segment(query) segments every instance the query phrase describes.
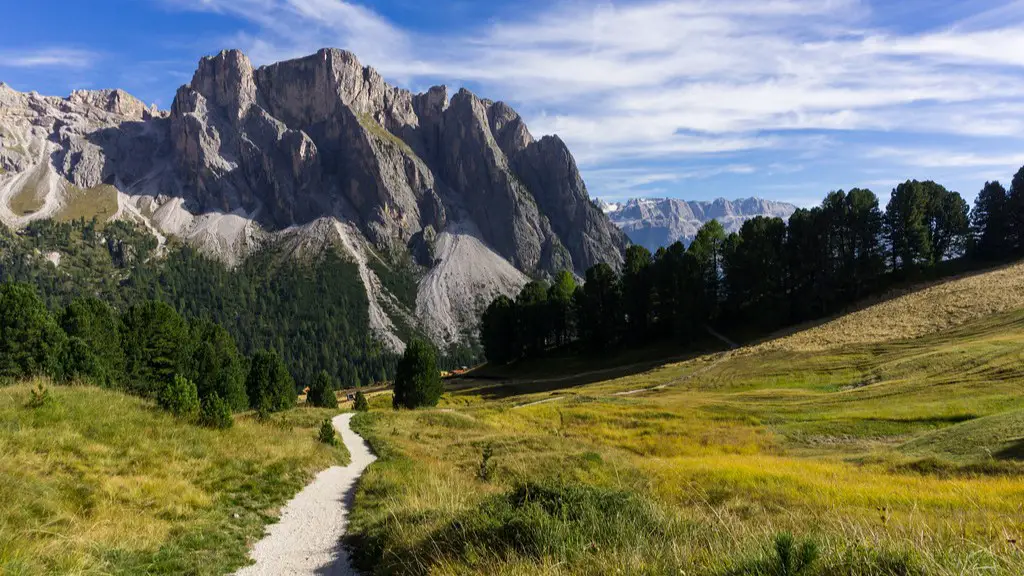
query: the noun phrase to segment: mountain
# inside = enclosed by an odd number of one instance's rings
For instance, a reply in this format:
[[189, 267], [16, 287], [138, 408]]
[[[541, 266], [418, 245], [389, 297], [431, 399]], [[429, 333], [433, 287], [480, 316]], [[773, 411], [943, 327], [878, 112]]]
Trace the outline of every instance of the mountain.
[[[356, 265], [368, 295], [372, 328], [395, 350], [403, 347], [396, 325], [413, 324], [440, 344], [455, 342], [474, 326], [479, 308], [499, 293], [512, 294], [530, 277], [570, 269], [579, 274], [600, 261], [619, 266], [627, 239], [591, 201], [570, 151], [556, 135], [534, 140], [522, 118], [507, 104], [482, 99], [463, 89], [450, 98], [444, 86], [416, 94], [391, 86], [349, 52], [326, 48], [311, 56], [256, 68], [241, 51], [228, 51], [202, 59], [190, 83], [179, 88], [169, 111], [156, 110], [121, 90], [75, 91], [68, 99], [20, 93], [0, 83], [0, 221], [15, 229], [41, 218], [91, 218], [132, 220], [148, 228], [163, 244], [171, 236], [233, 266], [270, 241], [298, 256], [336, 246]], [[394, 286], [415, 282], [415, 297], [404, 298]]]
[[728, 233], [738, 231], [744, 222], [757, 216], [777, 217], [788, 219], [797, 208], [791, 204], [756, 198], [748, 198], [731, 201], [720, 198], [713, 201], [688, 201], [670, 198], [653, 199], [645, 198], [635, 198], [622, 203], [608, 203], [599, 199], [594, 202], [611, 220], [625, 232], [633, 243], [642, 245], [653, 251], [678, 241], [688, 245], [694, 238], [699, 228], [705, 223], [713, 219], [719, 221]]

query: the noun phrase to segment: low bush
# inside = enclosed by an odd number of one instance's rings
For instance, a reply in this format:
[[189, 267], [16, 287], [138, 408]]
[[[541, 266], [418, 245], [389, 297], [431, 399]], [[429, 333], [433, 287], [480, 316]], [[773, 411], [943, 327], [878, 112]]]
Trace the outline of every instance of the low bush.
[[40, 381], [30, 390], [30, 398], [25, 407], [33, 409], [40, 408], [54, 404], [55, 400], [44, 383]]
[[233, 419], [231, 409], [227, 402], [220, 397], [217, 393], [213, 393], [202, 401], [199, 418], [199, 424], [205, 427], [216, 429], [227, 429], [233, 427]]
[[369, 411], [370, 407], [368, 402], [365, 396], [361, 391], [357, 391], [354, 402], [354, 409], [359, 412], [364, 412]]
[[[582, 567], [595, 557], [624, 553], [641, 548], [650, 548], [649, 542], [665, 540], [671, 528], [652, 504], [632, 493], [572, 483], [527, 482], [513, 488], [505, 494], [484, 501], [479, 507], [456, 518], [426, 539], [423, 548], [412, 553], [408, 560], [429, 565], [443, 564], [447, 559], [438, 556], [444, 554], [472, 566], [478, 560], [480, 551], [499, 557], [523, 556], [533, 560]], [[659, 558], [650, 558], [651, 565], [662, 564]]]
[[187, 419], [193, 419], [199, 414], [200, 406], [197, 389], [192, 381], [177, 374], [173, 379], [164, 386], [158, 397], [158, 403], [165, 410], [180, 418]]
[[318, 436], [318, 440], [323, 443], [334, 447], [337, 443], [336, 432], [330, 419], [325, 419], [321, 425]]

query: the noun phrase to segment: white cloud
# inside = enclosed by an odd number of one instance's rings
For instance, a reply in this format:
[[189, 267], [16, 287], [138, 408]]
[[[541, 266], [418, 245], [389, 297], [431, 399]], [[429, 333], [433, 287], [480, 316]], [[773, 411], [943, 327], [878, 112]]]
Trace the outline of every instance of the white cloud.
[[0, 68], [54, 68], [85, 69], [93, 66], [99, 58], [96, 53], [84, 50], [52, 47], [48, 48], [19, 50], [6, 50], [0, 49]]
[[920, 148], [912, 148], [880, 147], [870, 150], [865, 154], [865, 158], [876, 160], [884, 160], [904, 166], [927, 168], [1005, 168], [1024, 165], [1024, 153], [1008, 154], [982, 154], [952, 150]]
[[[885, 20], [887, 10], [928, 10], [942, 3], [909, 1], [897, 7], [864, 0], [653, 0], [630, 2], [564, 0], [515, 20], [499, 20], [470, 31], [448, 31], [444, 36], [405, 30], [360, 4], [342, 0], [161, 0], [184, 9], [216, 11], [246, 20], [248, 27], [232, 39], [259, 64], [310, 53], [323, 46], [347, 47], [392, 80], [408, 86], [436, 82], [473, 86], [485, 96], [510, 100], [521, 110], [535, 134], [559, 132], [584, 167], [600, 167], [615, 159], [688, 159], [746, 151], [787, 150], [800, 161], [821, 154], [820, 134], [870, 130], [883, 134], [929, 134], [971, 139], [999, 136], [1021, 139], [1024, 129], [1024, 1], [991, 0], [968, 4], [951, 2], [944, 8], [956, 19], [930, 30], [907, 32]], [[985, 157], [972, 152], [966, 148], [946, 157], [957, 167], [993, 166], [1011, 158]]]

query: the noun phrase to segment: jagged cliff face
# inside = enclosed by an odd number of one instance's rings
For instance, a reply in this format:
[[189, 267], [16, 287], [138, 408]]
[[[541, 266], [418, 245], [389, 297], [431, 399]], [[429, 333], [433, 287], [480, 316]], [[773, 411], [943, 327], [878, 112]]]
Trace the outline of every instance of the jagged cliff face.
[[745, 198], [731, 201], [720, 198], [713, 201], [688, 201], [671, 198], [635, 198], [620, 204], [609, 204], [598, 201], [599, 208], [609, 216], [611, 220], [627, 234], [632, 242], [642, 245], [653, 251], [678, 241], [688, 245], [694, 238], [701, 225], [711, 220], [716, 220], [723, 225], [727, 233], [737, 232], [745, 221], [758, 216], [789, 218], [797, 208], [792, 204], [757, 198]]
[[[370, 313], [379, 332], [390, 334], [395, 313], [422, 320], [421, 328], [443, 343], [456, 340], [469, 326], [479, 306], [499, 293], [513, 293], [529, 276], [570, 269], [579, 274], [600, 261], [619, 266], [626, 238], [591, 202], [570, 152], [558, 137], [533, 138], [520, 116], [507, 105], [483, 100], [464, 89], [450, 98], [443, 86], [419, 95], [388, 85], [375, 70], [362, 66], [351, 52], [325, 49], [312, 56], [254, 69], [245, 54], [230, 50], [202, 60], [190, 84], [180, 87], [169, 112], [156, 112], [122, 91], [77, 92], [66, 100], [0, 89], [0, 220], [17, 227], [35, 218], [60, 216], [82, 191], [113, 190], [117, 197], [116, 217], [141, 220], [157, 234], [179, 236], [231, 264], [270, 236], [280, 236], [299, 246], [319, 246], [332, 239], [358, 262], [377, 314]], [[411, 251], [424, 268], [416, 310], [402, 310], [371, 270], [374, 257]], [[458, 265], [444, 258], [472, 259]]]

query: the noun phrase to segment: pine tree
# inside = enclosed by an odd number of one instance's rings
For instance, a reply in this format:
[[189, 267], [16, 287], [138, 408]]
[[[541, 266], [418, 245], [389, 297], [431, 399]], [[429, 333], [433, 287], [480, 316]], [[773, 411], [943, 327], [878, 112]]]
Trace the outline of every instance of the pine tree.
[[307, 402], [312, 406], [324, 408], [338, 408], [338, 403], [335, 391], [335, 387], [331, 378], [327, 372], [322, 370], [318, 373], [310, 387], [307, 397]]
[[411, 409], [427, 406], [436, 406], [443, 392], [443, 386], [437, 366], [435, 352], [431, 346], [420, 340], [413, 340], [407, 347], [403, 356], [398, 365], [394, 389], [393, 407], [398, 408], [406, 408]]

